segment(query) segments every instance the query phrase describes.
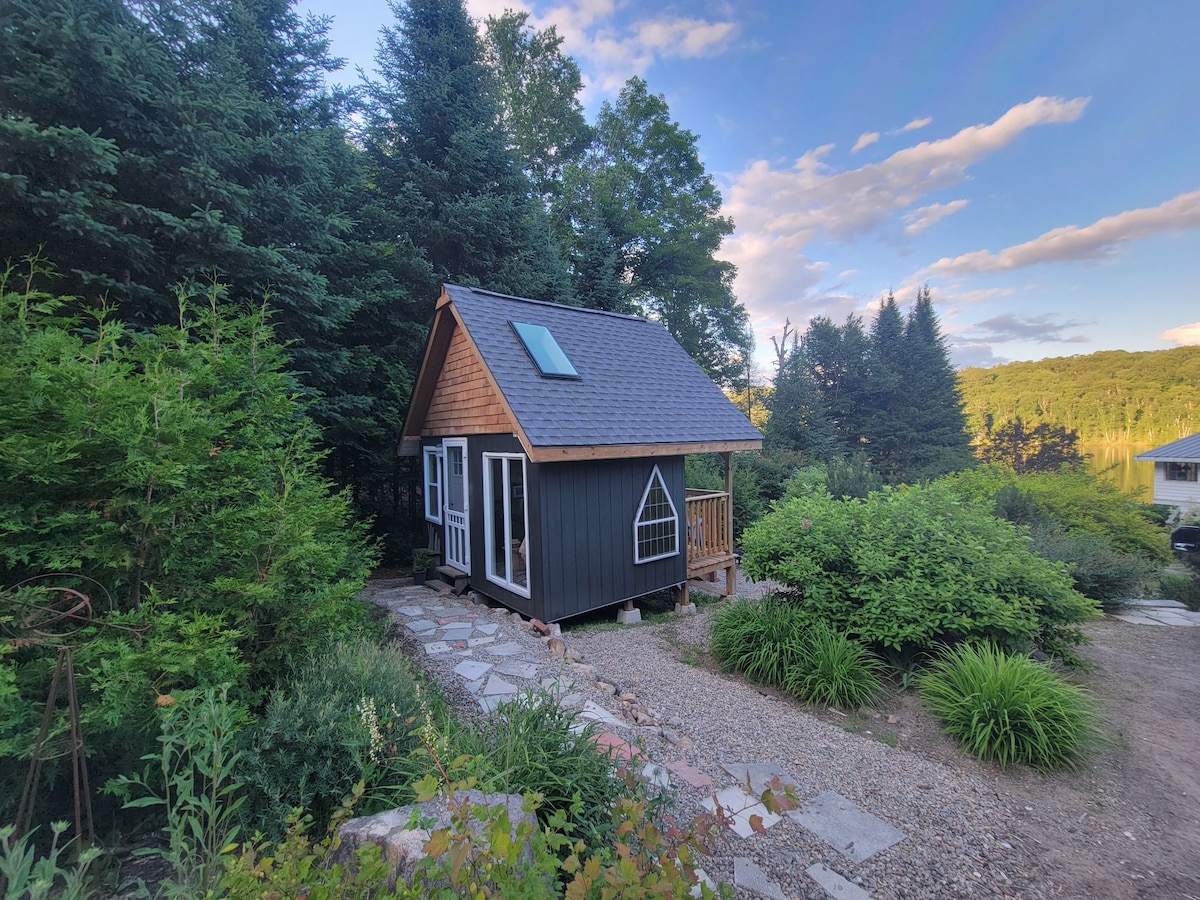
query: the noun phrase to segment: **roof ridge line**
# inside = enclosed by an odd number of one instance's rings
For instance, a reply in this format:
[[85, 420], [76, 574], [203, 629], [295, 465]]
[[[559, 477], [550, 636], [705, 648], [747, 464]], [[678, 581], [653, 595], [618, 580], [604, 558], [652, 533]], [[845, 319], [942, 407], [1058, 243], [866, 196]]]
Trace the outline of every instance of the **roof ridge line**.
[[641, 322], [650, 322], [654, 321], [645, 317], [586, 307], [560, 303], [553, 301], [522, 297], [472, 286], [460, 285], [448, 282], [444, 286], [467, 291], [480, 295], [497, 297], [529, 304], [554, 307], [584, 313], [588, 313]]

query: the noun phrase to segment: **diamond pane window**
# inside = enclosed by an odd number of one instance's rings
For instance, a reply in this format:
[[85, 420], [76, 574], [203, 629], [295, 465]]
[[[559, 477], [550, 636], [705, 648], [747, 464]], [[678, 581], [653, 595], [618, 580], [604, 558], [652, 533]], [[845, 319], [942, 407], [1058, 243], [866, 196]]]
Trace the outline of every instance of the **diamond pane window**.
[[679, 551], [678, 536], [678, 514], [661, 475], [659, 468], [655, 465], [642, 497], [634, 524], [635, 563], [644, 563], [677, 555]]
[[541, 375], [551, 377], [579, 379], [579, 374], [548, 328], [542, 325], [510, 321], [510, 325], [521, 341], [531, 359], [537, 367]]

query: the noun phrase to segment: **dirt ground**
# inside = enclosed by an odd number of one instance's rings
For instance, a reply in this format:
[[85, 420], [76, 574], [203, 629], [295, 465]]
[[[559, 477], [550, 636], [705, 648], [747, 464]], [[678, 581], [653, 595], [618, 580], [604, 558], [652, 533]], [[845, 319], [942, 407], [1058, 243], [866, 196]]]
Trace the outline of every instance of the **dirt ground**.
[[[1108, 618], [1086, 627], [1092, 642], [1083, 652], [1096, 668], [1077, 677], [1094, 694], [1105, 716], [1104, 730], [1109, 739], [1079, 772], [1044, 776], [1026, 769], [1004, 771], [963, 756], [911, 691], [880, 704], [877, 716], [860, 713], [847, 716], [822, 711], [821, 717], [842, 727], [989, 777], [1000, 796], [1025, 823], [1022, 840], [1044, 869], [1032, 878], [1051, 896], [1070, 898], [1170, 898], [1200, 900], [1200, 628], [1139, 626]], [[889, 714], [899, 721], [888, 725]]]

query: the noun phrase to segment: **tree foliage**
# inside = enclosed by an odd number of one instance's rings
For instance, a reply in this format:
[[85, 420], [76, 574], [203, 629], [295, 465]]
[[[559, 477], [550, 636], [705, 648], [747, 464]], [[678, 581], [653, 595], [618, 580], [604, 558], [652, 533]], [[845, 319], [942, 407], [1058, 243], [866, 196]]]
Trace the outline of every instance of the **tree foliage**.
[[1000, 424], [1019, 418], [1032, 427], [1045, 423], [1075, 432], [1082, 444], [1109, 443], [1162, 444], [1200, 431], [1200, 402], [1195, 389], [1200, 382], [1200, 347], [1192, 346], [1145, 352], [1107, 351], [1070, 357], [1011, 363], [986, 369], [963, 369], [958, 375], [971, 430], [978, 440]]
[[1034, 472], [1052, 472], [1064, 467], [1080, 470], [1088, 457], [1078, 449], [1078, 438], [1074, 431], [1045, 422], [1030, 428], [1019, 416], [986, 434], [978, 448], [979, 455], [984, 461], [1004, 464], [1019, 474]]
[[598, 116], [592, 143], [581, 162], [568, 168], [565, 177], [567, 196], [557, 218], [559, 232], [573, 249], [572, 258], [588, 264], [576, 271], [578, 300], [586, 305], [645, 313], [662, 322], [693, 358], [717, 381], [727, 385], [739, 375], [752, 343], [746, 310], [732, 294], [734, 266], [714, 257], [724, 238], [733, 232], [733, 222], [721, 214], [721, 196], [697, 152], [697, 136], [672, 120], [665, 98], [652, 93], [643, 79], [632, 78], [614, 102], [605, 102]]
[[[316, 642], [366, 629], [365, 612], [354, 598], [373, 560], [344, 496], [334, 494], [320, 475], [315, 429], [295, 397], [295, 386], [262, 307], [238, 313], [218, 289], [177, 301], [177, 324], [142, 333], [128, 328], [108, 308], [72, 318], [67, 300], [25, 290], [10, 277], [0, 291], [0, 530], [0, 588], [53, 572], [93, 579], [76, 585], [95, 599], [97, 612], [110, 626], [82, 639], [76, 657], [90, 749], [115, 765], [124, 749], [141, 752], [157, 695], [198, 686], [232, 684], [239, 699], [253, 700]], [[45, 653], [29, 646], [0, 663], [14, 673], [23, 699], [19, 714], [0, 725], [0, 745], [24, 753], [50, 673]], [[14, 771], [0, 759], [0, 780]]]

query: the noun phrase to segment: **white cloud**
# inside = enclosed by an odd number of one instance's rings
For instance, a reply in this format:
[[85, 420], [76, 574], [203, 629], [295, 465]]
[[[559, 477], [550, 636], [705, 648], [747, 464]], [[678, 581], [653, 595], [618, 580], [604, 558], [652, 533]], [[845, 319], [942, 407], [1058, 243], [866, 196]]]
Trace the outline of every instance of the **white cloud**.
[[903, 218], [906, 223], [905, 232], [912, 234], [918, 233], [941, 219], [958, 211], [967, 205], [968, 201], [964, 199], [958, 199], [947, 203], [936, 203], [921, 207], [911, 212], [904, 214]]
[[859, 137], [853, 146], [851, 152], [856, 153], [860, 150], [876, 142], [880, 139], [880, 132], [863, 132]]
[[1111, 254], [1119, 243], [1168, 231], [1200, 227], [1200, 190], [1176, 196], [1157, 206], [1130, 210], [1102, 218], [1087, 226], [1068, 225], [1049, 231], [1030, 241], [1006, 248], [994, 254], [986, 250], [975, 251], [952, 258], [940, 259], [929, 267], [929, 271], [947, 274], [960, 274], [1006, 271], [1041, 263], [1102, 258]]
[[1159, 339], [1173, 342], [1176, 346], [1191, 345], [1200, 345], [1200, 321], [1188, 324], [1182, 325], [1166, 330], [1159, 335]]
[[932, 117], [915, 118], [909, 122], [900, 129], [901, 132], [908, 132], [921, 129], [929, 125], [933, 121]]
[[551, 6], [540, 5], [536, 12], [529, 3], [518, 0], [468, 0], [469, 13], [474, 17], [499, 16], [506, 8], [530, 12], [530, 24], [539, 30], [554, 25], [563, 40], [563, 50], [579, 62], [590, 90], [598, 89], [605, 93], [615, 93], [630, 77], [643, 75], [658, 59], [708, 57], [724, 51], [738, 31], [737, 23], [731, 19], [715, 20], [668, 15], [649, 16], [628, 21], [618, 21], [618, 7], [631, 8], [612, 0], [575, 0]]
[[[783, 323], [785, 312], [796, 319], [798, 305], [814, 303], [822, 265], [805, 254], [806, 247], [816, 239], [848, 240], [869, 233], [928, 194], [947, 189], [963, 180], [970, 165], [1012, 142], [1033, 126], [1076, 121], [1089, 103], [1087, 98], [1040, 97], [1012, 107], [991, 123], [969, 126], [946, 138], [924, 142], [899, 150], [883, 160], [840, 172], [824, 161], [834, 145], [828, 144], [808, 151], [787, 167], [778, 167], [764, 159], [753, 161], [731, 181], [723, 213], [733, 217], [737, 231], [723, 246], [722, 256], [738, 266], [737, 294], [750, 311], [761, 343], [771, 332], [762, 330], [761, 323]], [[962, 208], [963, 201], [953, 201], [944, 205], [943, 216]], [[924, 209], [927, 214], [940, 204], [931, 204]]]

